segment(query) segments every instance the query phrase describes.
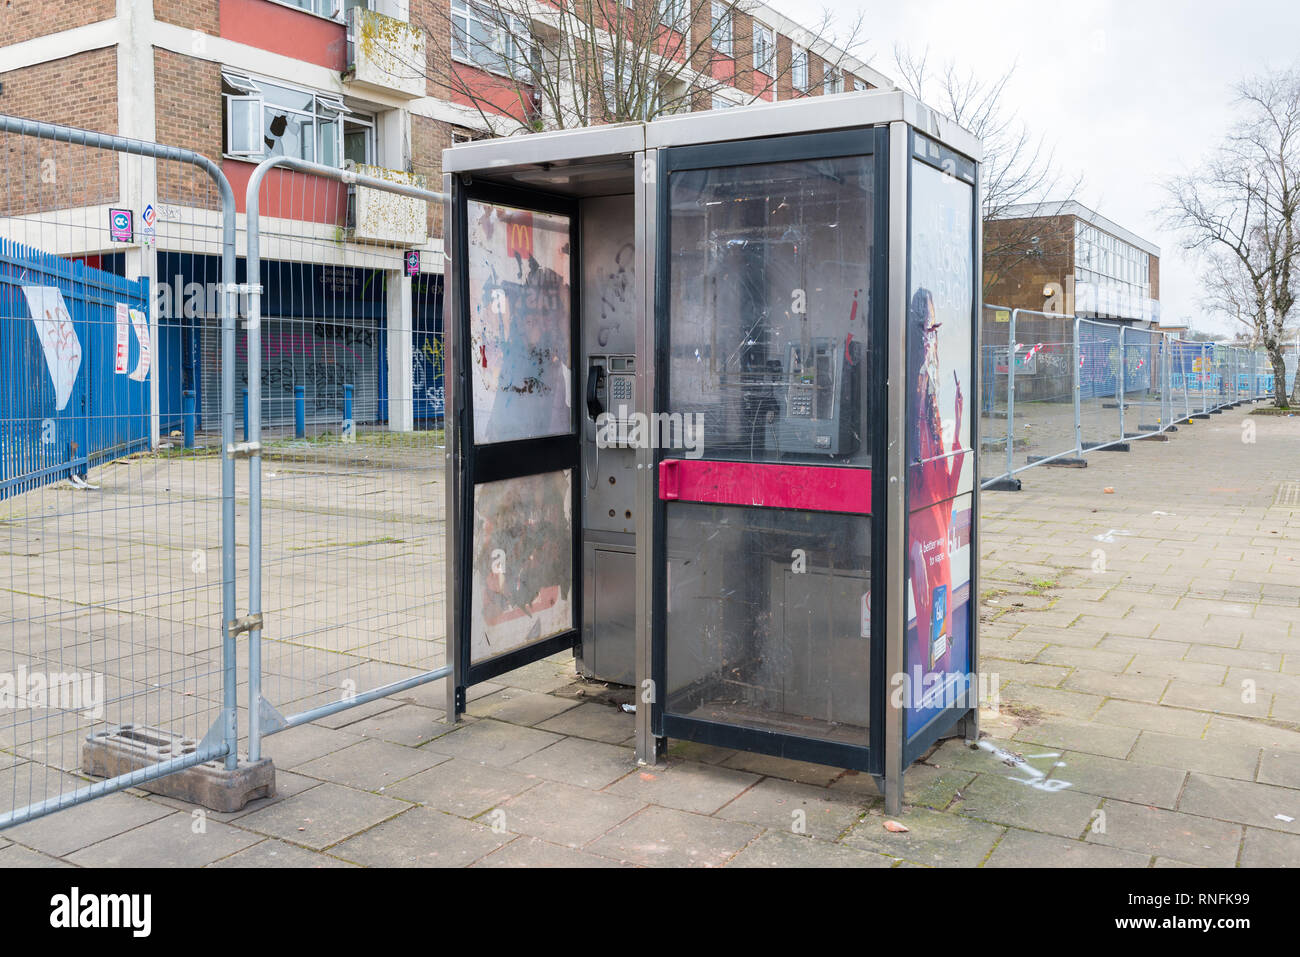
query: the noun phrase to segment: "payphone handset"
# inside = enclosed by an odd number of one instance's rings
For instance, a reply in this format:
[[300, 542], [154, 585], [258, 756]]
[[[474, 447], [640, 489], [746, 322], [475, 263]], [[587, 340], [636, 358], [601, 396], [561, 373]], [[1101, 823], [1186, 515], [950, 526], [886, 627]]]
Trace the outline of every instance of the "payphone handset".
[[634, 411], [636, 364], [634, 355], [591, 355], [588, 360], [586, 388], [586, 432], [589, 440], [599, 441], [606, 447], [627, 447], [631, 416]]
[[783, 358], [784, 395], [780, 397], [780, 409], [775, 438], [778, 449], [783, 453], [821, 453], [829, 455], [844, 455], [856, 452], [860, 443], [861, 349], [859, 343], [835, 338], [820, 337], [789, 345]]

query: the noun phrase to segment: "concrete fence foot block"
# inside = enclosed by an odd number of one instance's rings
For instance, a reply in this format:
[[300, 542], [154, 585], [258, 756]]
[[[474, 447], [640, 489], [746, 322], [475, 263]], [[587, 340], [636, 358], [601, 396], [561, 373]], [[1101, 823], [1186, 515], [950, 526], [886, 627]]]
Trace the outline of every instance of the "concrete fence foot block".
[[1088, 464], [1087, 460], [1077, 457], [1065, 457], [1053, 459], [1049, 461], [1044, 461], [1045, 457], [1031, 456], [1027, 458], [1027, 464], [1043, 464], [1049, 467], [1076, 468], [1086, 468]]
[[[275, 792], [275, 771], [271, 758], [264, 758], [253, 765], [242, 759], [234, 770], [227, 770], [221, 759], [192, 767], [140, 785], [143, 790], [193, 803], [214, 811], [229, 812], [240, 810], [252, 800], [273, 796]], [[198, 742], [166, 730], [140, 725], [123, 725], [89, 735], [82, 745], [82, 770], [86, 774], [102, 778], [115, 777], [183, 756], [197, 749]]]
[[988, 491], [1020, 491], [1022, 488], [1021, 480], [1016, 478], [1008, 478], [1004, 477], [996, 480], [986, 485], [982, 486], [982, 489]]

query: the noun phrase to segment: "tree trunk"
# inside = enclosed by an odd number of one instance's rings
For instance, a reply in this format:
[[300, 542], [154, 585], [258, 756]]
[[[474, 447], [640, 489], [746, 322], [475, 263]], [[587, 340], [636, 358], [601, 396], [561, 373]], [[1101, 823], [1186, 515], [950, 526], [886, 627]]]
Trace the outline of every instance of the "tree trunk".
[[[1297, 361], [1297, 368], [1290, 399], [1290, 406], [1293, 408], [1300, 408], [1300, 348], [1298, 348]], [[1285, 363], [1282, 359], [1283, 376], [1285, 377]]]
[[[1280, 344], [1273, 344], [1268, 347], [1267, 351], [1274, 378], [1274, 397], [1275, 405], [1279, 408], [1289, 408], [1289, 403], [1286, 388], [1286, 369], [1284, 356]], [[1297, 381], [1300, 382], [1300, 376], [1297, 376]]]

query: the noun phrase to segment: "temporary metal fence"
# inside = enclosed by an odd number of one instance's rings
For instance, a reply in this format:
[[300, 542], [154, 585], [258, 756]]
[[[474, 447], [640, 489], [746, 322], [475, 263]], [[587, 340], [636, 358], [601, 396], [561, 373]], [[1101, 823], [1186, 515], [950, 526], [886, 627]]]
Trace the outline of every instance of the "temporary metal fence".
[[[0, 594], [0, 828], [217, 759], [236, 769], [244, 725], [249, 762], [260, 760], [266, 735], [427, 684], [446, 675], [445, 466], [441, 263], [420, 260], [419, 249], [438, 227], [443, 194], [392, 178], [279, 157], [259, 165], [248, 185], [246, 260], [238, 260], [238, 223], [232, 188], [216, 164], [190, 151], [0, 116], [5, 196], [0, 223], [0, 564], [8, 583]], [[247, 523], [236, 524], [236, 501], [247, 498]], [[246, 581], [247, 610], [237, 608], [236, 585]]]
[[1183, 422], [1208, 416], [1242, 402], [1251, 402], [1272, 394], [1274, 377], [1261, 350], [1225, 344], [1182, 340], [1167, 333], [1110, 322], [985, 304], [982, 323], [981, 482], [985, 489], [1019, 490], [1019, 474], [1038, 465], [1084, 466], [1088, 452], [1129, 450], [1132, 440], [1160, 439]]
[[[247, 346], [248, 426], [245, 450], [250, 458], [250, 532], [249, 759], [257, 762], [267, 736], [446, 677], [445, 495], [440, 278], [405, 247], [422, 245], [434, 227], [444, 194], [410, 183], [278, 155], [266, 160], [253, 172], [247, 187]], [[317, 212], [305, 223], [298, 210]]]
[[[236, 766], [236, 646], [223, 623], [235, 618], [235, 472], [216, 438], [191, 443], [193, 383], [204, 363], [221, 370], [219, 389], [206, 398], [230, 441], [234, 329], [235, 205], [230, 185], [213, 162], [195, 152], [0, 115], [0, 444], [0, 760], [0, 828], [216, 759]], [[169, 296], [163, 265], [201, 252], [217, 257], [214, 292], [188, 311]], [[86, 767], [87, 741], [110, 737], [123, 747], [117, 758]], [[212, 352], [195, 351], [195, 331], [200, 326], [214, 330]], [[150, 760], [133, 760], [135, 746]]]

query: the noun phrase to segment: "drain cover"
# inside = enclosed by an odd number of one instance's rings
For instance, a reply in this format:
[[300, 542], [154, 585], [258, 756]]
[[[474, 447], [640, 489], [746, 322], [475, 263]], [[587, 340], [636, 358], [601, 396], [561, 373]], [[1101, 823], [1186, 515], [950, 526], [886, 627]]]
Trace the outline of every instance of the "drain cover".
[[1286, 482], [1279, 485], [1274, 505], [1286, 507], [1300, 507], [1300, 482]]

